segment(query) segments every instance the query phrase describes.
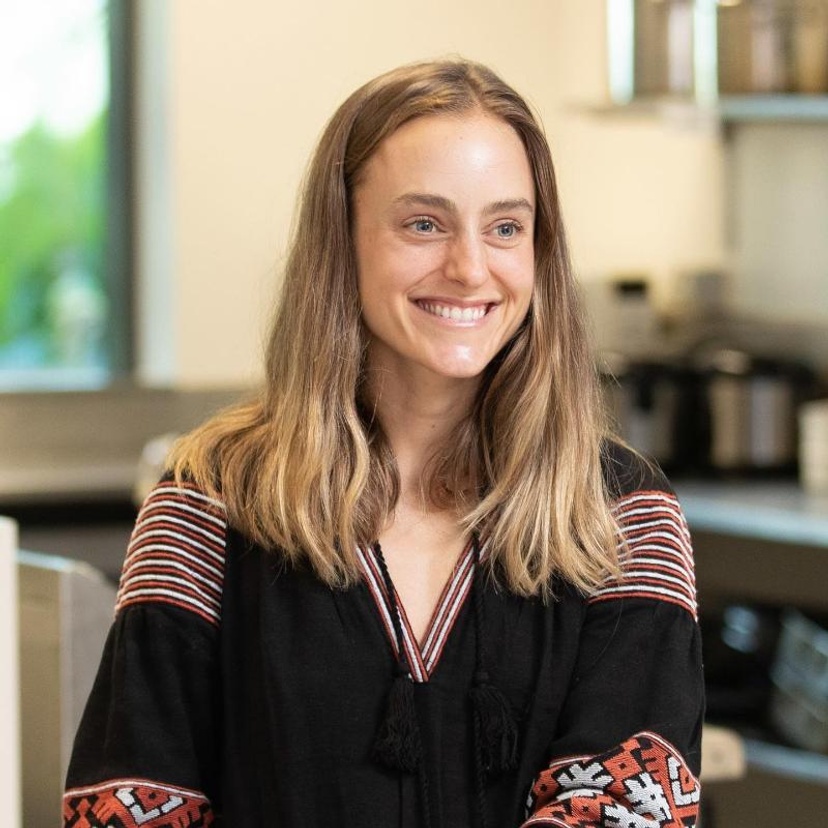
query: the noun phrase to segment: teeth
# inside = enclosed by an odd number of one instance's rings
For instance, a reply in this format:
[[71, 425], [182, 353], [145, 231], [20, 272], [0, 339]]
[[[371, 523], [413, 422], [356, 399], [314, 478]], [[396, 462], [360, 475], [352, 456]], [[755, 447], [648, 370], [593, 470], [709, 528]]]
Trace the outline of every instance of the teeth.
[[420, 306], [429, 313], [447, 319], [466, 322], [477, 321], [487, 314], [486, 307], [482, 306], [462, 308], [426, 302], [419, 302]]

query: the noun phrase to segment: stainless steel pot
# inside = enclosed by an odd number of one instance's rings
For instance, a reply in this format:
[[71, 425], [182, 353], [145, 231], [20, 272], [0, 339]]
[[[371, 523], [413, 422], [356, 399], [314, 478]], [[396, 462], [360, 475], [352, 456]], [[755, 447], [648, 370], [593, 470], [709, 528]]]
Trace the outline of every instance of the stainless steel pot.
[[743, 351], [724, 349], [709, 355], [700, 366], [701, 448], [708, 468], [721, 472], [792, 472], [796, 470], [797, 452], [797, 409], [808, 390], [813, 377], [807, 367], [798, 363], [753, 356]]

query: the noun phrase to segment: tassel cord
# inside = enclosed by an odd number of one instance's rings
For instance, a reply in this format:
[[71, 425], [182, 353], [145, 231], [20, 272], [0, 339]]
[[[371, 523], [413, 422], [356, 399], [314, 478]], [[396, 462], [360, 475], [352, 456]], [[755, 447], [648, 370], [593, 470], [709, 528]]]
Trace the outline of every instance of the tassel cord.
[[376, 757], [385, 765], [407, 773], [416, 773], [419, 786], [420, 805], [425, 828], [433, 828], [431, 809], [430, 788], [421, 735], [415, 707], [413, 682], [409, 677], [409, 667], [404, 645], [401, 619], [395, 589], [380, 545], [377, 541], [373, 547], [386, 589], [397, 648], [397, 660], [395, 666], [395, 675], [389, 695], [388, 709], [385, 720], [381, 725], [374, 749]]
[[487, 797], [486, 793], [487, 775], [494, 776], [515, 768], [517, 764], [518, 727], [508, 700], [499, 688], [492, 684], [487, 667], [488, 663], [485, 634], [484, 576], [477, 535], [473, 539], [474, 560], [475, 568], [472, 585], [475, 632], [475, 670], [470, 695], [472, 706], [475, 767], [475, 785], [477, 789], [478, 821], [481, 828], [486, 828]]

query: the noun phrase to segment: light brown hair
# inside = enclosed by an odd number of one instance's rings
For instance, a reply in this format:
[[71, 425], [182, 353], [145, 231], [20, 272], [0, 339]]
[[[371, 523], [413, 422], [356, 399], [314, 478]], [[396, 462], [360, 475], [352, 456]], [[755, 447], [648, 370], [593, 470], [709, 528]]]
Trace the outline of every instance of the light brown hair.
[[256, 543], [275, 548], [291, 561], [306, 560], [330, 586], [348, 586], [359, 577], [355, 546], [374, 541], [392, 513], [400, 490], [395, 459], [364, 395], [366, 333], [361, 321], [356, 262], [351, 232], [352, 196], [363, 168], [382, 141], [403, 124], [422, 116], [480, 111], [508, 122], [522, 140], [533, 174], [536, 194], [534, 295], [526, 321], [485, 371], [473, 409], [429, 466], [423, 490], [435, 506], [458, 508], [469, 532], [476, 532], [488, 543], [492, 572], [517, 594], [547, 596], [556, 575], [587, 591], [616, 569], [616, 534], [601, 473], [601, 447], [606, 434], [595, 369], [587, 341], [569, 259], [550, 152], [544, 134], [525, 101], [488, 68], [462, 59], [406, 65], [366, 83], [343, 103], [326, 126], [308, 170], [278, 306], [267, 349], [264, 388], [254, 400], [219, 415], [178, 442], [171, 459], [176, 476], [189, 478], [225, 503], [231, 523]]

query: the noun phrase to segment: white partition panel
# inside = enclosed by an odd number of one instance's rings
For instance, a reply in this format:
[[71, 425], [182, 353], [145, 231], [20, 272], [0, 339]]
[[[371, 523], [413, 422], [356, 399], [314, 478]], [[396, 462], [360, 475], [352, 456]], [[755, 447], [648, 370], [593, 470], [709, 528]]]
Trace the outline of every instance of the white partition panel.
[[9, 828], [19, 828], [21, 821], [20, 730], [19, 715], [19, 674], [17, 613], [18, 600], [16, 556], [17, 542], [17, 525], [8, 518], [0, 517], [0, 801], [3, 805], [3, 825]]

